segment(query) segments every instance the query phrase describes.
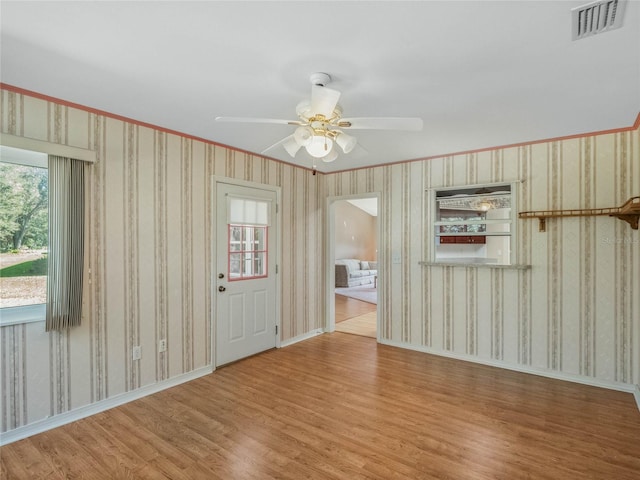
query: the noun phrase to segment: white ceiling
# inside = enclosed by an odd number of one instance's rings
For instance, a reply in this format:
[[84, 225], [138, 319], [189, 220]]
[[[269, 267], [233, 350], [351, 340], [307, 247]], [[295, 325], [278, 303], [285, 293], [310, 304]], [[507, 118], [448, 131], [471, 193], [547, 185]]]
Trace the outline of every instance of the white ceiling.
[[360, 198], [358, 199], [353, 199], [347, 200], [349, 203], [362, 210], [368, 214], [372, 216], [377, 217], [378, 207], [378, 202], [377, 198]]
[[[575, 41], [571, 41], [571, 9], [587, 1], [355, 1], [303, 1], [46, 2], [4, 1], [1, 5], [1, 82], [256, 153], [293, 132], [293, 126], [281, 125], [215, 123], [215, 116], [242, 116], [295, 119], [295, 105], [310, 95], [309, 75], [317, 71], [330, 73], [334, 80], [329, 86], [342, 92], [340, 101], [345, 117], [380, 116], [422, 117], [424, 131], [410, 132], [351, 130], [364, 148], [317, 167], [326, 172], [632, 126], [640, 110], [640, 1], [627, 1], [623, 28]], [[302, 149], [294, 160], [282, 149], [274, 149], [269, 156], [311, 168], [311, 162]]]

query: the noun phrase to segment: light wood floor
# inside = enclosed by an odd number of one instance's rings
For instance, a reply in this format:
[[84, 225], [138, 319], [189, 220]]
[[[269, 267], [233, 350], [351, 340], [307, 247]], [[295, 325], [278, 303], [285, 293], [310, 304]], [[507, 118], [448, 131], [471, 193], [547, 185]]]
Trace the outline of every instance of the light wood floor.
[[377, 338], [377, 305], [355, 299], [337, 294], [335, 296], [335, 330], [339, 332]]
[[348, 319], [339, 323], [336, 323], [335, 327], [335, 331], [345, 333], [377, 338], [377, 314], [376, 311], [369, 313]]
[[640, 469], [640, 414], [631, 394], [553, 380], [377, 344], [373, 339], [334, 332], [231, 364], [210, 375], [4, 447], [0, 450], [2, 479], [65, 478], [112, 479], [360, 479], [576, 479], [637, 480]]
[[377, 306], [371, 303], [365, 302], [342, 295], [336, 294], [335, 297], [335, 322], [338, 323], [351, 318], [376, 311]]

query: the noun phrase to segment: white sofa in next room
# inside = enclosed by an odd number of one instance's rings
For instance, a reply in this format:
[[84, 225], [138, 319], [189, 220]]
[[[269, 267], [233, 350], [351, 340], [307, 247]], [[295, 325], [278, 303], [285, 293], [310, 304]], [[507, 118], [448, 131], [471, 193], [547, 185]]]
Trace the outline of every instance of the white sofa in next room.
[[350, 287], [370, 284], [374, 284], [377, 276], [377, 261], [367, 261], [355, 259], [341, 259], [335, 261], [335, 287]]

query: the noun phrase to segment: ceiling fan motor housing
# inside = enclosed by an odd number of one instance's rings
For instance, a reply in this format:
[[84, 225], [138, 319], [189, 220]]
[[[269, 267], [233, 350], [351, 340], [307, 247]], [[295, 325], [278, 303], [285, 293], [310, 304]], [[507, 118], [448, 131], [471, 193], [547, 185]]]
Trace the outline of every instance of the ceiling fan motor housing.
[[323, 86], [323, 87], [330, 83], [331, 81], [331, 76], [328, 74], [320, 72], [315, 73], [311, 74], [310, 79], [312, 85]]

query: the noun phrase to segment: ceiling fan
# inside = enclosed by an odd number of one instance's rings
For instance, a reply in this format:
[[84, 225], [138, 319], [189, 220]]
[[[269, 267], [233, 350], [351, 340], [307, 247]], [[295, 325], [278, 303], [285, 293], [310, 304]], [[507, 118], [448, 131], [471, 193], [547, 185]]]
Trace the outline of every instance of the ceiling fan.
[[315, 172], [316, 159], [320, 159], [325, 162], [333, 162], [338, 156], [336, 143], [345, 155], [352, 152], [357, 144], [357, 139], [343, 131], [350, 129], [368, 129], [420, 131], [424, 125], [421, 118], [403, 117], [372, 117], [342, 118], [342, 110], [338, 103], [341, 92], [325, 87], [331, 80], [330, 74], [322, 73], [315, 73], [310, 76], [312, 87], [311, 100], [304, 100], [297, 105], [296, 112], [299, 120], [289, 120], [262, 118], [230, 117], [216, 117], [216, 121], [223, 122], [285, 124], [297, 126], [293, 134], [288, 136], [261, 152], [263, 154], [281, 145], [291, 157], [295, 158], [298, 151], [303, 147], [313, 159]]

